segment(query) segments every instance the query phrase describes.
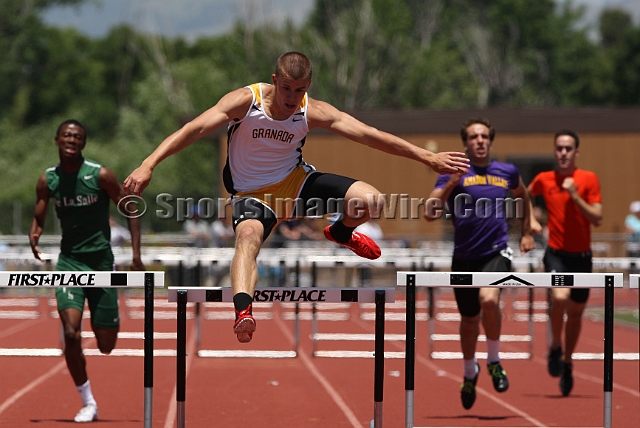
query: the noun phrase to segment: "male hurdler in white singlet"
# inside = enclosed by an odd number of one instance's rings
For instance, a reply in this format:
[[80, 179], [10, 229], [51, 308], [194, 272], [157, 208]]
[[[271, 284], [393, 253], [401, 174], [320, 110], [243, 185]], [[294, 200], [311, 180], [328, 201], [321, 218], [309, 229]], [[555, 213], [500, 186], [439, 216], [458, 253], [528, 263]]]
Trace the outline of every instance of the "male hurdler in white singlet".
[[[236, 315], [234, 330], [240, 342], [250, 342], [256, 326], [251, 310], [258, 272], [256, 259], [262, 244], [278, 221], [307, 214], [299, 211], [313, 201], [314, 215], [344, 210], [342, 218], [323, 230], [326, 238], [346, 247], [363, 257], [374, 259], [380, 256], [380, 249], [374, 241], [353, 230], [380, 212], [379, 191], [367, 183], [338, 175], [318, 172], [304, 162], [302, 152], [307, 133], [317, 126], [359, 143], [384, 152], [418, 161], [440, 173], [465, 172], [469, 164], [461, 152], [432, 153], [398, 137], [369, 126], [325, 102], [307, 96], [312, 76], [312, 63], [303, 53], [289, 51], [278, 58], [272, 80], [273, 84], [258, 83], [229, 92], [214, 106], [165, 139], [124, 182], [125, 188], [138, 196], [148, 186], [154, 169], [161, 161], [185, 148], [197, 140], [223, 126], [228, 125], [228, 157], [223, 176], [225, 187], [232, 196], [233, 224], [236, 235], [236, 248], [231, 267], [231, 277]], [[297, 199], [303, 203], [279, 206], [277, 201]], [[366, 201], [364, 208], [361, 204], [348, 204], [351, 200]], [[330, 203], [341, 199], [343, 204]]]

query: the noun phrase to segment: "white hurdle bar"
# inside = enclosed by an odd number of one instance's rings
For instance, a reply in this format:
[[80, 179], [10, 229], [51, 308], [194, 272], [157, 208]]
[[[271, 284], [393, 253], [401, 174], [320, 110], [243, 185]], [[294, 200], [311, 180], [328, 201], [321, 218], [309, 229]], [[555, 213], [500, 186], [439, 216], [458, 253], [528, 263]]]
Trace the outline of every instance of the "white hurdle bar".
[[611, 428], [612, 414], [613, 360], [613, 318], [614, 288], [623, 288], [623, 273], [532, 273], [488, 272], [397, 272], [397, 285], [406, 287], [407, 313], [407, 322], [405, 368], [405, 387], [406, 393], [405, 428], [414, 428], [414, 377], [415, 355], [415, 287], [496, 287], [500, 288], [515, 287], [534, 287], [539, 288], [564, 287], [587, 288], [605, 288], [604, 362], [604, 428]]
[[[371, 422], [372, 428], [382, 428], [382, 412], [384, 369], [384, 338], [385, 304], [395, 302], [395, 288], [376, 289], [372, 288], [329, 288], [307, 287], [266, 287], [256, 288], [253, 298], [253, 302], [320, 303], [342, 303], [346, 302], [359, 303], [376, 303], [374, 367], [375, 372], [374, 381], [374, 418]], [[168, 287], [168, 302], [177, 302], [177, 359], [176, 392], [177, 411], [176, 416], [177, 428], [185, 428], [186, 368], [186, 310], [187, 302], [233, 302], [233, 289], [226, 287]]]
[[639, 287], [640, 278], [640, 274], [630, 274], [629, 277], [629, 285], [631, 289], [638, 289]]
[[154, 287], [164, 287], [164, 272], [147, 272], [137, 271], [123, 272], [101, 271], [2, 271], [0, 275], [0, 287], [13, 288], [65, 287], [134, 288], [145, 288], [144, 375], [144, 428], [152, 428], [153, 364], [153, 311]]

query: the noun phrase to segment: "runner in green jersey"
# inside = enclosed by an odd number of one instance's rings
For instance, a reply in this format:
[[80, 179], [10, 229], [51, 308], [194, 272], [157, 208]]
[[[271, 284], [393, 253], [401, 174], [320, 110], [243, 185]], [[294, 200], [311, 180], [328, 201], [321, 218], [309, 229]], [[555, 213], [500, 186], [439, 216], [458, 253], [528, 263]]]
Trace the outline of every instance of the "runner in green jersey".
[[[62, 230], [62, 240], [56, 271], [96, 271], [113, 270], [114, 257], [110, 245], [109, 206], [111, 200], [117, 205], [126, 194], [113, 172], [97, 163], [83, 157], [82, 152], [86, 143], [86, 129], [77, 120], [67, 120], [60, 125], [54, 140], [59, 151], [60, 164], [48, 169], [39, 179], [36, 188], [37, 198], [34, 211], [34, 216], [29, 234], [30, 245], [36, 259], [41, 260], [38, 243], [43, 230], [49, 200], [53, 199]], [[83, 402], [83, 406], [75, 418], [75, 422], [90, 422], [98, 419], [97, 404], [92, 394], [86, 370], [86, 363], [81, 344], [81, 325], [84, 306], [87, 299], [91, 314], [91, 326], [101, 353], [108, 354], [114, 349], [119, 329], [119, 311], [117, 289], [66, 287], [55, 289], [58, 309], [63, 328], [65, 344], [64, 354], [67, 366]], [[128, 218], [133, 254], [131, 270], [145, 270], [140, 257], [140, 228], [138, 218]]]

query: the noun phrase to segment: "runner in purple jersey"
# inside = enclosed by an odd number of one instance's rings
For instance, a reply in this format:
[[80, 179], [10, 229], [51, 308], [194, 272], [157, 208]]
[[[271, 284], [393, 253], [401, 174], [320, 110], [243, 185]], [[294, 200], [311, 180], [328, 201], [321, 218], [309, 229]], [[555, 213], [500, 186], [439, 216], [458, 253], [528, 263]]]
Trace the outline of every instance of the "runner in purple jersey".
[[[508, 246], [507, 219], [515, 217], [522, 219], [522, 236], [519, 250], [524, 253], [536, 247], [532, 234], [541, 228], [531, 216], [531, 204], [528, 192], [524, 185], [517, 169], [514, 165], [490, 160], [490, 151], [496, 132], [487, 118], [472, 118], [466, 121], [461, 129], [461, 136], [466, 153], [470, 160], [471, 166], [467, 173], [441, 175], [430, 195], [440, 208], [448, 204], [449, 214], [453, 219], [455, 246], [451, 271], [456, 272], [511, 272], [512, 251]], [[495, 390], [499, 392], [507, 391], [509, 384], [505, 370], [501, 367], [499, 355], [501, 316], [499, 305], [500, 288], [466, 288], [453, 288], [458, 308], [461, 315], [460, 338], [463, 357], [464, 379], [461, 389], [461, 398], [464, 409], [470, 409], [476, 400], [476, 385], [480, 368], [475, 355], [481, 319], [487, 339], [487, 368]], [[442, 217], [443, 209], [428, 209], [425, 213], [427, 220], [431, 221]], [[508, 201], [510, 190], [516, 200]]]
[[[454, 227], [454, 257], [465, 260], [475, 260], [498, 252], [506, 248], [508, 239], [506, 218], [507, 214], [507, 199], [509, 195], [509, 190], [517, 190], [520, 183], [520, 176], [517, 168], [511, 164], [491, 160], [488, 166], [480, 166], [472, 164], [468, 172], [460, 178], [458, 185], [451, 191], [447, 203], [452, 216]], [[439, 175], [435, 188], [440, 189], [445, 187], [451, 178], [451, 174]]]

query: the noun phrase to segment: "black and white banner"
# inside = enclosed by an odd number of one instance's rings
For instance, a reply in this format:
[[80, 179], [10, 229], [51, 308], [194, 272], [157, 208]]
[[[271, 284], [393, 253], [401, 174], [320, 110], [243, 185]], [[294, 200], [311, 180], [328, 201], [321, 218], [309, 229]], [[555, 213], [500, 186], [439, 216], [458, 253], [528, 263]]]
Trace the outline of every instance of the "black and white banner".
[[[297, 303], [344, 302], [375, 303], [376, 289], [340, 288], [324, 288], [310, 287], [302, 288], [268, 287], [266, 288], [257, 288], [254, 293], [254, 302], [278, 302]], [[233, 302], [233, 292], [231, 288], [225, 287], [168, 287], [168, 302], [177, 302], [178, 290], [187, 290], [187, 302]], [[385, 303], [395, 303], [395, 288], [385, 288]]]
[[602, 288], [612, 284], [617, 288], [623, 287], [623, 273], [529, 273], [507, 272], [397, 272], [397, 286], [407, 286], [407, 275], [415, 275], [415, 286], [438, 287], [548, 287]]
[[141, 271], [131, 272], [87, 271], [4, 271], [0, 273], [0, 287], [19, 287], [23, 288], [28, 287], [145, 287], [145, 275], [152, 275], [153, 282], [154, 287], [164, 287], [164, 272], [145, 272]]

